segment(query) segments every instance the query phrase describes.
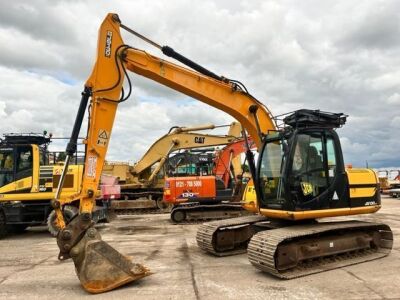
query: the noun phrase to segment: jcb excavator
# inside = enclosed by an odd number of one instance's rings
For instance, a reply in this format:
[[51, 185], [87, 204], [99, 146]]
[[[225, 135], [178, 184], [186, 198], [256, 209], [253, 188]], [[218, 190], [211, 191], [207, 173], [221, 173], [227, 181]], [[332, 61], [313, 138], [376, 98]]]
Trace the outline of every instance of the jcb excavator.
[[253, 146], [253, 142], [249, 137], [247, 141], [243, 139], [233, 142], [224, 147], [218, 154], [214, 162], [215, 164], [211, 174], [204, 176], [195, 176], [173, 177], [166, 178], [163, 198], [166, 203], [170, 203], [174, 206], [171, 212], [171, 220], [176, 223], [180, 223], [188, 220], [223, 219], [241, 216], [248, 213], [242, 207], [241, 200], [244, 189], [242, 182], [243, 169], [242, 169], [241, 154], [245, 153], [246, 149], [246, 144]]
[[[355, 221], [317, 222], [318, 218], [374, 213], [381, 208], [377, 178], [372, 171], [364, 169], [345, 170], [339, 139], [335, 129], [343, 125], [346, 119], [344, 115], [305, 110], [295, 112], [284, 119], [284, 126], [279, 128], [267, 108], [252, 96], [241, 82], [217, 75], [186, 58], [167, 46], [162, 47], [122, 24], [117, 14], [108, 14], [99, 31], [97, 59], [92, 73], [85, 85], [76, 120], [66, 152], [66, 161], [53, 205], [63, 228], [58, 235], [57, 240], [60, 251], [59, 260], [73, 259], [79, 279], [86, 290], [95, 293], [106, 291], [151, 274], [146, 267], [132, 262], [102, 240], [91, 219], [95, 199], [94, 194], [98, 185], [118, 104], [126, 100], [130, 94], [122, 91], [123, 80], [128, 70], [160, 83], [228, 113], [241, 123], [245, 140], [247, 133], [251, 136], [260, 152], [257, 169], [249, 145], [246, 152], [255, 187], [259, 215], [219, 221], [203, 225], [198, 232], [197, 240], [201, 248], [219, 255], [245, 250], [249, 240], [249, 257], [252, 263], [265, 271], [277, 276], [289, 278], [374, 259], [388, 255], [392, 247], [392, 233], [388, 225]], [[90, 117], [86, 141], [86, 159], [81, 192], [74, 197], [80, 200], [80, 214], [67, 224], [63, 223], [61, 208], [66, 199], [60, 197], [69, 161], [76, 148], [76, 143], [89, 98]], [[120, 27], [141, 37], [160, 49], [167, 55], [176, 59], [193, 70], [179, 66], [124, 44], [120, 32]]]
[[134, 166], [118, 163], [106, 163], [103, 169], [103, 173], [119, 177], [122, 199], [112, 200], [112, 208], [118, 213], [130, 213], [138, 211], [158, 208], [158, 212], [172, 209], [162, 200], [164, 182], [164, 178], [167, 174], [162, 172], [169, 155], [173, 152], [184, 149], [191, 149], [223, 145], [230, 143], [241, 137], [241, 127], [239, 123], [233, 122], [229, 127], [228, 135], [214, 135], [202, 133], [201, 131], [214, 129], [224, 125], [216, 126], [212, 124], [193, 127], [172, 127], [169, 132], [154, 142], [144, 155]]

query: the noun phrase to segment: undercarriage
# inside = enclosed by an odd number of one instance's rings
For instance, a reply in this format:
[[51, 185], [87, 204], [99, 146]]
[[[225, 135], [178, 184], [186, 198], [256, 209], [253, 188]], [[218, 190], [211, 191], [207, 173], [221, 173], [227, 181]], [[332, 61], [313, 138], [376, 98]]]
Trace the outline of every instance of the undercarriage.
[[234, 218], [249, 214], [249, 212], [244, 209], [240, 203], [226, 202], [227, 203], [221, 202], [213, 204], [203, 204], [199, 202], [191, 202], [177, 205], [171, 210], [171, 220], [175, 223], [191, 222], [195, 222], [207, 220], [214, 220]]
[[393, 235], [389, 226], [385, 224], [356, 221], [324, 222], [309, 221], [301, 224], [293, 222], [271, 220], [262, 216], [255, 215], [251, 216], [212, 222], [203, 224], [198, 230], [196, 239], [199, 247], [203, 250], [217, 256], [224, 256], [238, 254], [247, 252], [249, 261], [257, 268], [272, 275], [286, 279], [294, 278], [381, 258], [389, 254], [393, 245]]

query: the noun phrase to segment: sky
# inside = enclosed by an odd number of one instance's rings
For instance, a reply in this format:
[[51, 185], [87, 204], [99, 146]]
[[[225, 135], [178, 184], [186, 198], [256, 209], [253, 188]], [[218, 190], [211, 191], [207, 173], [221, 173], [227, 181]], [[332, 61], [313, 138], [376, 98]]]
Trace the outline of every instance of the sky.
[[[0, 0], [0, 133], [17, 132], [41, 132], [45, 129], [58, 137], [66, 137], [70, 135], [80, 99], [80, 94], [94, 64], [98, 28], [108, 12], [118, 13], [123, 23], [160, 44], [167, 45], [216, 73], [243, 82], [251, 93], [267, 106], [276, 115], [303, 108], [345, 113], [349, 116], [346, 125], [338, 130], [346, 164], [378, 168], [400, 166], [400, 1], [352, 1], [283, 0], [221, 1], [153, 0], [117, 1], [73, 0], [67, 1], [45, 0], [30, 0], [12, 1]], [[131, 72], [133, 95], [129, 100], [119, 105], [107, 159], [133, 162], [139, 159], [156, 139], [164, 134], [173, 126], [189, 126], [208, 123], [219, 125], [234, 121], [229, 115]], [[168, 60], [159, 50], [128, 34], [122, 33], [125, 43]], [[64, 149], [66, 141], [55, 141], [52, 149]], [[226, 129], [221, 129], [215, 133], [223, 134]], [[83, 127], [81, 136], [86, 135]]]

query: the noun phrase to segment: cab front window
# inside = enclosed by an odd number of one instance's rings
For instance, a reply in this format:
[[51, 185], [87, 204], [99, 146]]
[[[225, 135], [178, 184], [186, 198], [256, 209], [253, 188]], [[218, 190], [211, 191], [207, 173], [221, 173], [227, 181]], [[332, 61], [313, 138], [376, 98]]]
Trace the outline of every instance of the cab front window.
[[2, 148], [4, 149], [0, 149], [0, 187], [4, 186], [13, 181], [14, 159], [13, 153], [13, 149], [11, 148]]

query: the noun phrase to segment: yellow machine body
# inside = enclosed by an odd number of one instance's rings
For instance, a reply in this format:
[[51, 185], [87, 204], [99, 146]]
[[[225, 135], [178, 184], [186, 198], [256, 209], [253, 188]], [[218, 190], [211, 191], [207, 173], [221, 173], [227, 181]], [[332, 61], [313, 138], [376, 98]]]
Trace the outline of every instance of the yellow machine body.
[[[371, 205], [359, 207], [352, 207], [335, 209], [323, 210], [299, 211], [285, 211], [273, 209], [260, 209], [260, 213], [264, 215], [272, 218], [292, 220], [315, 219], [327, 217], [343, 216], [348, 215], [366, 214], [373, 213], [379, 210], [381, 205], [374, 204], [379, 201], [371, 202]], [[377, 187], [372, 187], [372, 185], [377, 185], [378, 181], [377, 177], [374, 171], [370, 169], [360, 169], [354, 168], [346, 170], [349, 186], [357, 186], [353, 188], [349, 188], [350, 201], [354, 201], [358, 198], [362, 198], [366, 197], [373, 198], [378, 194]], [[253, 180], [251, 179], [247, 185], [243, 197], [243, 207], [247, 210], [256, 213], [259, 209]]]

